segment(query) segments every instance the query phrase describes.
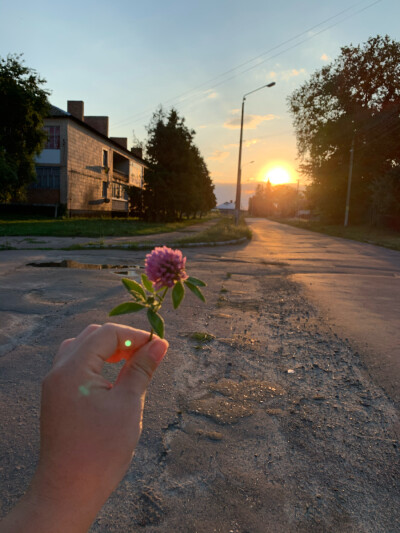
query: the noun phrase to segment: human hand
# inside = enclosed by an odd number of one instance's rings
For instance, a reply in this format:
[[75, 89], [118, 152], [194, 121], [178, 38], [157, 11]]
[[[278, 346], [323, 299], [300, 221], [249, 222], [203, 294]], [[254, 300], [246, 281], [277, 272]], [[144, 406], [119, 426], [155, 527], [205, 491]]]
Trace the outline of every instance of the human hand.
[[[168, 347], [168, 342], [156, 337], [149, 343], [149, 333], [113, 323], [101, 326], [95, 325], [88, 326], [76, 339], [68, 339], [61, 344], [52, 369], [43, 382], [41, 414], [41, 447], [39, 465], [30, 488], [21, 505], [19, 516], [30, 516], [28, 523], [20, 529], [6, 529], [3, 531], [79, 532], [87, 531], [101, 507], [121, 480], [129, 465], [141, 432], [143, 408], [146, 390], [153, 373], [164, 356]], [[113, 386], [101, 374], [105, 360], [116, 362], [123, 358], [127, 360]], [[131, 341], [131, 346], [127, 347], [124, 341]]]

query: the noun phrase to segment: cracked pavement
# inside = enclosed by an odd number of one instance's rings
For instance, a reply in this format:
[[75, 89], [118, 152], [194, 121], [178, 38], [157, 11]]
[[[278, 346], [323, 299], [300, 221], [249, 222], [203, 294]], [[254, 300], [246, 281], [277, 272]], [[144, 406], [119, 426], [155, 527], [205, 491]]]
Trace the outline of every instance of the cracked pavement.
[[[92, 526], [91, 532], [127, 531], [205, 533], [323, 532], [392, 532], [400, 530], [399, 402], [391, 394], [390, 384], [370, 365], [373, 348], [368, 350], [332, 319], [331, 311], [312, 292], [300, 275], [321, 275], [321, 261], [303, 260], [301, 268], [290, 265], [295, 253], [287, 247], [286, 256], [278, 251], [282, 237], [275, 226], [267, 226], [276, 236], [269, 238], [255, 222], [256, 236], [251, 244], [234, 247], [185, 250], [189, 273], [207, 281], [205, 305], [188, 294], [177, 312], [169, 305], [165, 306], [166, 335], [172, 347], [150, 386], [146, 404], [143, 435], [129, 471]], [[0, 312], [2, 323], [0, 346], [0, 470], [2, 481], [0, 512], [4, 515], [26, 488], [37, 461], [40, 381], [50, 367], [57, 346], [63, 339], [77, 334], [87, 324], [107, 321], [107, 311], [120, 302], [125, 292], [114, 269], [92, 270], [26, 267], [26, 263], [70, 259], [84, 263], [130, 265], [135, 276], [135, 265], [143, 264], [144, 252], [114, 251], [51, 251], [1, 251]], [[120, 318], [119, 322], [147, 328], [145, 318], [141, 313]], [[118, 365], [107, 365], [107, 377], [112, 380], [118, 372]], [[286, 244], [297, 237], [288, 231]], [[307, 231], [297, 238], [307, 242]]]

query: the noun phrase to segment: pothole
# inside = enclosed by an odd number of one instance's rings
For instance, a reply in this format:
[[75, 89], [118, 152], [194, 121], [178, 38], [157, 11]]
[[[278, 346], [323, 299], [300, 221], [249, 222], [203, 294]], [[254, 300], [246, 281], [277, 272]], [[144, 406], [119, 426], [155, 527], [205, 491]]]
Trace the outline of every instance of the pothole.
[[102, 264], [82, 263], [77, 261], [71, 260], [63, 260], [56, 262], [38, 262], [29, 263], [25, 266], [28, 266], [42, 268], [64, 268], [88, 270], [112, 270], [115, 274], [123, 276], [134, 277], [139, 277], [137, 270], [144, 268], [138, 265], [124, 265]]

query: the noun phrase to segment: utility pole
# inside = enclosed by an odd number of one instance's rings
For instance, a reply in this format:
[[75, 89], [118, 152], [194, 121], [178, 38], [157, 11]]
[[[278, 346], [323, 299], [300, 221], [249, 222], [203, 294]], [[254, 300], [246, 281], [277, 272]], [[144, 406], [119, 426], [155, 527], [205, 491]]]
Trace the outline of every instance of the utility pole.
[[237, 183], [236, 198], [235, 209], [235, 225], [237, 226], [239, 222], [240, 215], [241, 197], [241, 164], [242, 148], [243, 126], [244, 115], [245, 95], [242, 100], [241, 123], [240, 135], [239, 150], [238, 164]]
[[351, 186], [353, 167], [354, 149], [355, 139], [355, 135], [353, 134], [352, 142], [350, 152], [350, 161], [349, 165], [348, 182], [345, 213], [344, 226], [345, 227], [349, 226], [348, 225], [348, 220], [349, 212], [350, 200]]

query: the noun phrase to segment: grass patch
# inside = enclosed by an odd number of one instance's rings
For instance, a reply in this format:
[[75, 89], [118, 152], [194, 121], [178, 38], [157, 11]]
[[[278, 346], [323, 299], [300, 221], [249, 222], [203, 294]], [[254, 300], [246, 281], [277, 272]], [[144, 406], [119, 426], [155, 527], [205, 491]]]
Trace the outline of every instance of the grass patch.
[[[109, 245], [94, 244], [90, 245], [86, 244], [81, 245], [79, 244], [74, 244], [67, 247], [58, 248], [67, 251], [92, 250], [103, 250], [107, 249], [118, 250], [132, 250], [132, 251], [152, 249], [155, 246], [151, 243], [128, 243], [130, 244], [122, 245], [124, 244], [117, 245], [107, 246]], [[59, 249], [57, 248], [51, 248], [54, 249]]]
[[9, 217], [0, 218], [0, 236], [36, 236], [59, 237], [74, 237], [78, 236], [104, 238], [104, 237], [125, 236], [129, 237], [136, 236], [171, 232], [181, 230], [188, 226], [204, 222], [209, 218], [195, 219], [188, 219], [180, 222], [164, 223], [151, 223], [132, 218], [124, 219], [100, 218], [80, 218], [58, 219], [33, 218], [29, 219], [13, 219]]
[[241, 219], [238, 226], [236, 226], [232, 217], [222, 217], [214, 225], [199, 233], [193, 236], [184, 238], [176, 241], [176, 244], [199, 243], [211, 243], [228, 241], [243, 238], [251, 239], [252, 233], [250, 229], [247, 225], [244, 219]]
[[293, 220], [281, 219], [276, 219], [277, 222], [329, 235], [357, 241], [376, 245], [400, 251], [400, 233], [386, 228], [378, 228], [365, 225], [349, 226], [346, 228], [341, 225], [329, 225], [314, 221]]
[[193, 332], [190, 336], [191, 339], [202, 343], [209, 342], [214, 339], [215, 339], [215, 336], [206, 332]]

